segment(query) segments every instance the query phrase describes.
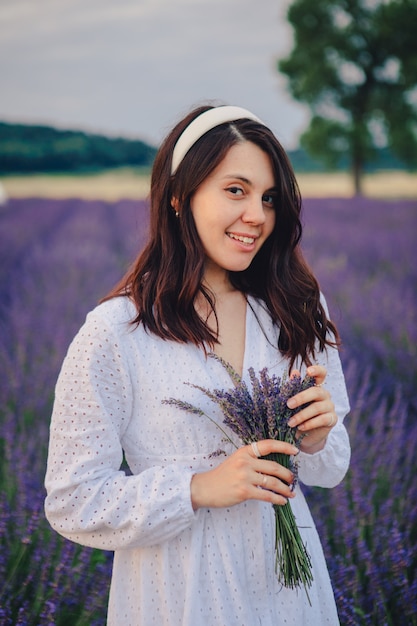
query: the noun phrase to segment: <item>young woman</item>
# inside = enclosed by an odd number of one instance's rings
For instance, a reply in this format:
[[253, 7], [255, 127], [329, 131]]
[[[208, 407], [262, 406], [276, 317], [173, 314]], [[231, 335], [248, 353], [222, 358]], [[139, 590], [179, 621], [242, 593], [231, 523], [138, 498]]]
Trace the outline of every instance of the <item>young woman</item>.
[[[57, 384], [48, 458], [46, 514], [54, 529], [69, 539], [84, 545], [115, 551], [107, 624], [114, 626], [280, 626], [338, 624], [337, 611], [319, 539], [301, 488], [291, 491], [292, 473], [277, 463], [259, 457], [272, 453], [295, 454], [293, 445], [272, 440], [258, 441], [258, 447], [225, 445], [221, 431], [209, 419], [181, 411], [163, 400], [176, 397], [201, 407], [221, 425], [222, 417], [206, 396], [187, 382], [209, 388], [230, 388], [232, 382], [222, 364], [208, 353], [219, 355], [247, 380], [249, 367], [282, 376], [296, 369], [315, 377], [317, 384], [291, 398], [292, 406], [308, 405], [296, 414], [294, 423], [304, 435], [299, 454], [299, 479], [306, 484], [332, 488], [344, 478], [350, 455], [348, 436], [342, 422], [349, 408], [337, 347], [337, 332], [330, 320], [317, 283], [301, 254], [300, 196], [290, 163], [273, 133], [248, 110], [228, 106], [196, 108], [172, 130], [160, 148], [153, 169], [149, 242], [128, 274], [102, 304], [91, 312], [69, 349]], [[275, 570], [273, 504], [284, 505], [289, 499], [312, 560], [313, 582], [308, 598], [303, 589], [293, 590], [279, 584]], [[132, 475], [120, 471], [123, 453]], [[211, 455], [221, 447], [228, 456]]]

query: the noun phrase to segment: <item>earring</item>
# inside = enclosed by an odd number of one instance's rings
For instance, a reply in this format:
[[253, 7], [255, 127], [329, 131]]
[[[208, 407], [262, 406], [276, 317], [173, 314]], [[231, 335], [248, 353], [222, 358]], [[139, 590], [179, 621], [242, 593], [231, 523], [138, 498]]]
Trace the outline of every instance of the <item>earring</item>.
[[176, 209], [175, 213], [175, 217], [178, 218], [179, 217], [179, 213]]

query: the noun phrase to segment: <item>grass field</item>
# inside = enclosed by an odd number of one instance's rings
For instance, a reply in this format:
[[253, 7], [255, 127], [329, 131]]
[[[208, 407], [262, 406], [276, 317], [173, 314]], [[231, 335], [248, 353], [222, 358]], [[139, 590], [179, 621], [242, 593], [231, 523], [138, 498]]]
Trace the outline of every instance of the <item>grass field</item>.
[[[35, 175], [3, 177], [0, 181], [8, 197], [18, 198], [39, 197], [61, 199], [70, 197], [91, 200], [102, 200], [113, 202], [122, 199], [142, 199], [147, 197], [149, 189], [150, 175], [130, 168], [122, 168], [99, 173], [80, 175]], [[365, 176], [363, 181], [364, 195], [371, 198], [390, 199], [410, 199], [417, 198], [417, 174], [397, 171], [387, 171]], [[303, 174], [299, 173], [297, 177], [303, 197], [353, 197], [353, 181], [347, 173], [322, 173]]]

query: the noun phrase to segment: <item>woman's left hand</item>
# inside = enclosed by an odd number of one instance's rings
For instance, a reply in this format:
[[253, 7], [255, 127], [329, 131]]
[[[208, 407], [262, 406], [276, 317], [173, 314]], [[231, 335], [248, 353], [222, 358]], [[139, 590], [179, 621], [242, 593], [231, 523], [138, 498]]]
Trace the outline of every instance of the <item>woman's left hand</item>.
[[[293, 409], [308, 403], [308, 405], [295, 414], [288, 422], [291, 427], [297, 427], [300, 435], [304, 435], [300, 447], [303, 452], [312, 453], [319, 451], [324, 447], [328, 434], [338, 421], [335, 411], [335, 407], [330, 394], [322, 385], [324, 382], [327, 372], [326, 367], [315, 365], [307, 368], [307, 374], [316, 379], [316, 385], [307, 389], [297, 394], [288, 400], [287, 404], [289, 408]], [[300, 375], [299, 371], [295, 370], [291, 373], [291, 376]]]

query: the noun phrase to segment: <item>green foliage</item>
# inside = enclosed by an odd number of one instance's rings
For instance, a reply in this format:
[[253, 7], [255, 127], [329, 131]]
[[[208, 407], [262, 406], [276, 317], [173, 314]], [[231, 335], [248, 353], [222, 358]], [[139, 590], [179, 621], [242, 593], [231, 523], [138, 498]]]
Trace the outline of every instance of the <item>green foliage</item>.
[[377, 147], [389, 146], [391, 152], [411, 166], [417, 165], [417, 49], [415, 43], [415, 26], [417, 22], [417, 0], [314, 0], [295, 0], [288, 9], [288, 19], [294, 30], [294, 45], [289, 57], [278, 61], [278, 69], [288, 77], [289, 88], [294, 98], [308, 104], [312, 112], [311, 125], [301, 137], [301, 145], [313, 155], [322, 159], [326, 164], [335, 167], [347, 153], [355, 177], [356, 191], [360, 192], [360, 178], [365, 166], [373, 158]]
[[[0, 122], [0, 174], [27, 174], [47, 172], [84, 172], [123, 166], [140, 166], [149, 167], [153, 161], [156, 149], [137, 140], [111, 138], [72, 131], [60, 131], [50, 127], [10, 124]], [[338, 160], [329, 152], [324, 160], [316, 159], [310, 150], [301, 148], [287, 152], [296, 172], [323, 172], [329, 169], [347, 170], [349, 166], [345, 151]], [[378, 149], [366, 165], [366, 171], [374, 171], [380, 169], [404, 169], [405, 163], [394, 156], [389, 149]], [[312, 123], [312, 137], [317, 132]], [[320, 134], [318, 129], [317, 134], [320, 142]]]
[[147, 166], [151, 165], [156, 152], [155, 148], [139, 140], [131, 140], [123, 138], [110, 138], [105, 136], [90, 134], [79, 131], [60, 130], [45, 126], [35, 126], [0, 122], [0, 173], [11, 173], [77, 171], [116, 167], [128, 165], [133, 166]]

